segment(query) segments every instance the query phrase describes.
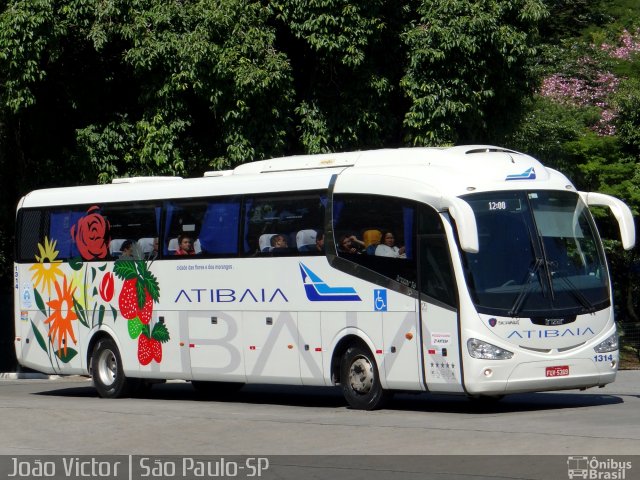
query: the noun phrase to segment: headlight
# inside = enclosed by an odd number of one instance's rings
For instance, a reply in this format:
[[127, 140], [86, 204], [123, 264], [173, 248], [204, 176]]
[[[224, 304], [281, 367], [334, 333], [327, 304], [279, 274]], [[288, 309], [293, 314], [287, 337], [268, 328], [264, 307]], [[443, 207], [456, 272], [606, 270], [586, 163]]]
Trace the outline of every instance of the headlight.
[[513, 352], [503, 349], [489, 343], [476, 339], [472, 338], [468, 340], [467, 345], [470, 355], [474, 358], [492, 360], [503, 360], [512, 358]]
[[609, 337], [598, 345], [594, 347], [595, 353], [604, 353], [613, 351], [618, 350], [619, 346], [617, 333], [614, 333]]

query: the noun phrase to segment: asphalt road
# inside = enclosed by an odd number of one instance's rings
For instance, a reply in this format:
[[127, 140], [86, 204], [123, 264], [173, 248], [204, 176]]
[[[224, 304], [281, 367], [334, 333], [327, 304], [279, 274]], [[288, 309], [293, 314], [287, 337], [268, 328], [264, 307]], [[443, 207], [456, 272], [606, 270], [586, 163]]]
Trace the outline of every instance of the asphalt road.
[[[503, 473], [475, 478], [537, 478], [536, 469], [522, 462], [523, 455], [554, 455], [562, 460], [561, 475], [543, 478], [566, 478], [567, 456], [604, 456], [637, 455], [640, 451], [640, 371], [620, 371], [616, 382], [602, 389], [512, 395], [495, 404], [479, 404], [463, 397], [398, 394], [385, 410], [369, 412], [348, 409], [338, 389], [277, 386], [247, 386], [228, 398], [206, 399], [196, 394], [189, 383], [173, 382], [157, 385], [138, 398], [110, 400], [98, 398], [89, 380], [79, 377], [50, 380], [0, 380], [0, 455], [218, 455], [271, 456], [312, 455], [311, 464], [329, 458], [342, 458], [350, 479], [366, 465], [382, 464], [368, 472], [383, 470], [391, 455], [482, 455], [484, 459], [510, 455], [520, 473], [511, 475]], [[636, 468], [626, 473], [626, 478], [640, 478], [640, 460], [638, 456]], [[471, 478], [448, 474], [445, 478]], [[330, 478], [320, 474], [308, 478]]]

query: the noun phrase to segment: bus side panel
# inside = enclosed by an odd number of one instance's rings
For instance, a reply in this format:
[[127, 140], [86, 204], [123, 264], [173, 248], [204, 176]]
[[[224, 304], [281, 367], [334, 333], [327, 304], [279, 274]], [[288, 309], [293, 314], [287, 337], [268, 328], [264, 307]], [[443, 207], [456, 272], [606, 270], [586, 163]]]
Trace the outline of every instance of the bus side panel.
[[14, 346], [17, 360], [21, 364], [23, 355], [22, 351], [23, 337], [23, 324], [28, 324], [28, 313], [23, 310], [21, 305], [19, 268], [17, 264], [14, 264], [14, 310], [13, 314], [14, 326]]
[[245, 367], [247, 381], [251, 383], [267, 383], [297, 385], [301, 384], [298, 345], [297, 312], [245, 311], [243, 315], [243, 328]]
[[322, 386], [326, 385], [323, 369], [323, 357], [328, 354], [324, 350], [321, 334], [321, 316], [320, 312], [298, 312], [298, 321], [299, 343], [301, 379], [303, 385], [309, 385]]
[[28, 265], [15, 265], [14, 270], [15, 280], [14, 291], [15, 328], [16, 338], [16, 353], [18, 362], [23, 366], [46, 373], [67, 374], [84, 374], [84, 362], [81, 354], [82, 339], [77, 327], [78, 319], [73, 308], [67, 301], [61, 301], [55, 292], [41, 287], [39, 293], [34, 287]]
[[384, 372], [386, 376], [387, 387], [391, 389], [410, 390], [424, 390], [421, 379], [421, 364], [420, 359], [419, 336], [417, 330], [416, 312], [384, 312], [383, 317], [384, 349]]
[[235, 311], [226, 311], [213, 310], [209, 311], [188, 311], [188, 339], [185, 343], [188, 349], [190, 357], [192, 378], [196, 380], [240, 382], [245, 384], [246, 380], [243, 353], [243, 345], [240, 320], [242, 316], [241, 312]]

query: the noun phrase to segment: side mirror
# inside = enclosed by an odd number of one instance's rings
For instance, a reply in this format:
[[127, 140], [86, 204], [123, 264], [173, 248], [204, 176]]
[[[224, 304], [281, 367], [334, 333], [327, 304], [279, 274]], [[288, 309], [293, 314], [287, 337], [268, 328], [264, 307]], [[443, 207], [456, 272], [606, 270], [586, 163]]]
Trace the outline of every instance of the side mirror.
[[456, 222], [461, 249], [469, 253], [478, 253], [479, 249], [479, 242], [477, 226], [474, 212], [470, 205], [465, 201], [456, 197], [447, 197], [443, 199], [445, 207]]
[[591, 192], [579, 192], [584, 203], [588, 206], [606, 206], [611, 210], [619, 225], [620, 232], [623, 248], [628, 251], [633, 248], [635, 244], [635, 226], [632, 213], [628, 206], [620, 200], [612, 196], [604, 194]]

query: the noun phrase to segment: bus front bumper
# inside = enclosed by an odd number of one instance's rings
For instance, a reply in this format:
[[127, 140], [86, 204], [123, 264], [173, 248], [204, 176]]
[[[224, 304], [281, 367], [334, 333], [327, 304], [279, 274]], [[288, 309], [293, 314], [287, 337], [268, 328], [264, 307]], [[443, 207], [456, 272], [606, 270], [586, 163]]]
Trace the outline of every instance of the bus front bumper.
[[604, 360], [598, 362], [593, 358], [574, 358], [558, 359], [550, 361], [531, 361], [509, 366], [496, 362], [487, 362], [483, 365], [481, 361], [474, 361], [471, 368], [465, 370], [465, 385], [467, 393], [471, 395], [501, 395], [514, 393], [533, 392], [572, 389], [581, 389], [605, 385], [614, 381], [618, 366], [618, 352], [613, 353]]

